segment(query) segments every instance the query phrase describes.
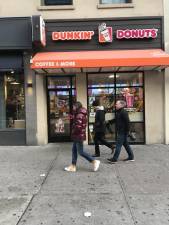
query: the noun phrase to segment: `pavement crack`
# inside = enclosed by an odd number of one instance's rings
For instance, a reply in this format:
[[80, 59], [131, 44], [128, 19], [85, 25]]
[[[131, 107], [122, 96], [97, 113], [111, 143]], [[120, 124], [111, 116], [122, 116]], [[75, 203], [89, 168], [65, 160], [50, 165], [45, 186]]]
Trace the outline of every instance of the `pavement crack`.
[[47, 179], [48, 176], [51, 170], [53, 169], [55, 161], [56, 161], [60, 152], [59, 150], [56, 156], [51, 162], [49, 165], [49, 168], [48, 166], [46, 174], [43, 180], [40, 185], [40, 186], [35, 193], [36, 194], [33, 194], [27, 206], [17, 222], [16, 225], [20, 225], [19, 224], [23, 218], [32, 202], [33, 202], [34, 198], [37, 196], [40, 191], [41, 191], [42, 187]]
[[48, 176], [52, 169], [53, 169], [55, 161], [56, 161], [60, 152], [59, 150], [58, 153], [54, 159], [52, 161], [47, 169], [47, 171], [43, 180], [41, 184], [39, 189], [36, 194], [39, 193], [42, 187], [47, 179]]
[[33, 200], [36, 194], [32, 195], [32, 196], [27, 206], [22, 214], [16, 224], [16, 225], [20, 225], [19, 224], [26, 212]]
[[117, 179], [119, 183], [122, 190], [123, 195], [127, 206], [129, 211], [134, 224], [135, 225], [139, 224], [138, 223], [134, 215], [134, 213], [133, 213], [129, 203], [129, 199], [128, 199], [124, 185], [124, 183], [121, 177], [120, 178], [120, 173], [118, 169], [118, 165], [115, 165], [115, 170], [117, 177]]

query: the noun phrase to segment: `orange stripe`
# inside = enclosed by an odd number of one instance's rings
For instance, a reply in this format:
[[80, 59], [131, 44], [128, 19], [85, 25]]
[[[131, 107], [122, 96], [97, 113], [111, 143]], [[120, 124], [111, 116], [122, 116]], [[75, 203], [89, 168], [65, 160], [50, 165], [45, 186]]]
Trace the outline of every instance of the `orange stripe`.
[[73, 52], [50, 52], [38, 53], [33, 57], [31, 67], [32, 69], [51, 68], [76, 68], [103, 67], [107, 67], [111, 66], [114, 67], [118, 66], [119, 67], [124, 66], [122, 67], [133, 66], [157, 66], [164, 65], [169, 66], [169, 55], [160, 49], [152, 49], [150, 50], [130, 50], [108, 51], [95, 51]]

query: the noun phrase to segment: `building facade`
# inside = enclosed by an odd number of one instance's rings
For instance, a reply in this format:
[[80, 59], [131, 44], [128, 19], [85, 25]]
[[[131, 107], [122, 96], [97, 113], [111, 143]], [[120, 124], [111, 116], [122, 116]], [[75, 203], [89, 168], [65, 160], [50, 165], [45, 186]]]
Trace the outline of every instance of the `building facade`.
[[[24, 83], [25, 134], [25, 143], [29, 145], [35, 145], [46, 144], [50, 142], [70, 141], [71, 124], [69, 119], [74, 99], [80, 100], [84, 106], [88, 108], [89, 115], [88, 134], [88, 143], [93, 143], [93, 128], [94, 110], [91, 105], [94, 99], [99, 98], [106, 109], [106, 120], [109, 121], [115, 116], [114, 101], [118, 99], [124, 99], [127, 103], [127, 109], [129, 113], [131, 121], [131, 129], [136, 135], [136, 139], [135, 143], [169, 143], [169, 135], [167, 117], [168, 108], [167, 103], [168, 96], [167, 89], [167, 62], [151, 64], [138, 64], [134, 61], [143, 50], [145, 59], [146, 50], [153, 55], [161, 54], [161, 52], [150, 52], [154, 50], [164, 50], [165, 43], [164, 34], [166, 30], [163, 7], [164, 9], [163, 1], [128, 1], [92, 1], [86, 0], [84, 5], [84, 0], [64, 1], [22, 1], [23, 5], [21, 7], [19, 0], [15, 2], [15, 8], [10, 6], [8, 11], [7, 8], [11, 1], [6, 1], [1, 10], [1, 16], [6, 17], [10, 12], [10, 16], [17, 16], [19, 17], [36, 15], [40, 14], [44, 18], [46, 29], [46, 46], [37, 42], [36, 38], [32, 39], [33, 44], [29, 49], [25, 49], [22, 55], [23, 59]], [[114, 127], [111, 123], [106, 133], [106, 138], [110, 141], [115, 141], [116, 132]], [[56, 57], [57, 54], [59, 58], [54, 58], [55, 68], [50, 65], [50, 57]], [[80, 67], [76, 67], [73, 63], [77, 62], [77, 57], [81, 57]], [[125, 58], [125, 53], [127, 58], [131, 58], [131, 66], [127, 66]], [[31, 24], [36, 34], [36, 23], [32, 18]], [[24, 5], [27, 9], [27, 15], [23, 15], [24, 12], [20, 9]], [[105, 54], [105, 56], [101, 57], [101, 61], [97, 61], [99, 55]], [[63, 56], [62, 66], [57, 66]], [[45, 65], [43, 59], [47, 54], [46, 62], [48, 66]], [[71, 59], [65, 62], [67, 56]], [[85, 55], [89, 61], [85, 61]], [[149, 4], [152, 10], [149, 11]], [[131, 54], [135, 54], [132, 59]], [[32, 69], [30, 63], [30, 59], [32, 64]], [[95, 63], [90, 66], [91, 62]], [[36, 58], [40, 56], [40, 60]], [[17, 126], [15, 130], [19, 129]]]
[[25, 110], [25, 94], [24, 71], [24, 52], [32, 49], [32, 40], [31, 21], [31, 17], [13, 17], [15, 18], [8, 17], [0, 18], [1, 35], [0, 36], [0, 101], [1, 105], [0, 112], [0, 145], [26, 145], [26, 133]]

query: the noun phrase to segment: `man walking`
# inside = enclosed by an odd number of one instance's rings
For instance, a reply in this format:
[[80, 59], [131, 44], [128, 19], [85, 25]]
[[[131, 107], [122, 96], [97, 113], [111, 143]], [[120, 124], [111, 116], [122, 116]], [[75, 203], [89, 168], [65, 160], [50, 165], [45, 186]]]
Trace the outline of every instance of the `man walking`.
[[134, 161], [134, 155], [132, 150], [127, 140], [127, 139], [129, 132], [130, 124], [129, 117], [127, 111], [123, 108], [126, 106], [126, 102], [121, 100], [118, 100], [116, 103], [116, 116], [115, 121], [116, 125], [117, 135], [116, 145], [115, 152], [113, 158], [108, 159], [109, 163], [113, 163], [112, 164], [116, 163], [120, 154], [122, 146], [124, 146], [126, 151], [128, 154], [128, 158], [123, 161]]

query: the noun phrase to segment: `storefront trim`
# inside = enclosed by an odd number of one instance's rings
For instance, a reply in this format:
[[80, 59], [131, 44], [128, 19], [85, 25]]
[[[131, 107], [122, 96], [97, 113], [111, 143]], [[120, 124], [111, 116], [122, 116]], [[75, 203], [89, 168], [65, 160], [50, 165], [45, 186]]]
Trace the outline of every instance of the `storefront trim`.
[[109, 51], [95, 51], [73, 52], [53, 52], [37, 53], [31, 61], [32, 65], [31, 66], [32, 69], [45, 69], [72, 68], [86, 68], [101, 67], [99, 68], [106, 67], [137, 67], [136, 71], [140, 67], [146, 67], [144, 68], [150, 67], [149, 70], [158, 69], [164, 69], [158, 67], [163, 66], [169, 67], [169, 54], [165, 53], [162, 49], [150, 49], [148, 50], [131, 50]]

